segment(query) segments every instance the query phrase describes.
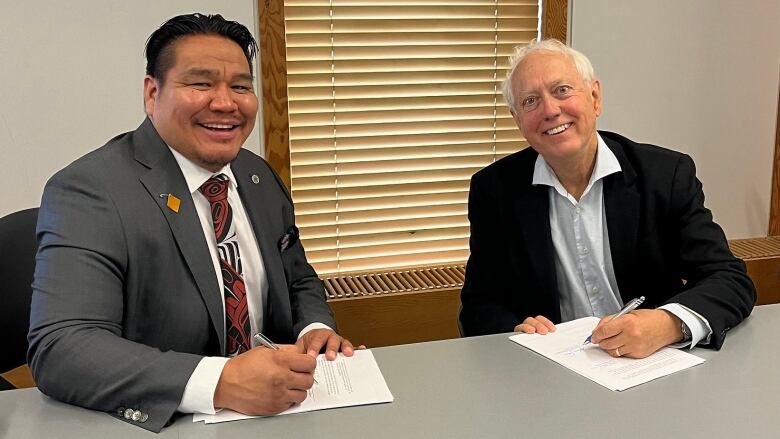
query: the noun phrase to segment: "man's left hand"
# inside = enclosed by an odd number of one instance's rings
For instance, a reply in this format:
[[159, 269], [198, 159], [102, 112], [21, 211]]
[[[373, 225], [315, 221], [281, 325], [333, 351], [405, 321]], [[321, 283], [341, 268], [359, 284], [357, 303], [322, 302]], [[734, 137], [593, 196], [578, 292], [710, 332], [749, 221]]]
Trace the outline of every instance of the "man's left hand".
[[644, 310], [635, 310], [630, 313], [615, 319], [611, 316], [603, 317], [593, 332], [592, 342], [614, 357], [645, 358], [663, 347], [682, 340], [682, 336], [680, 320], [670, 312], [658, 309]]
[[[354, 348], [351, 342], [340, 336], [331, 329], [320, 328], [311, 330], [302, 336], [296, 343], [296, 345], [302, 346], [308, 355], [315, 357], [319, 354], [323, 347], [325, 347], [325, 356], [327, 360], [335, 360], [338, 352], [342, 352], [347, 357], [354, 355]], [[365, 346], [361, 345], [356, 349], [365, 349]]]

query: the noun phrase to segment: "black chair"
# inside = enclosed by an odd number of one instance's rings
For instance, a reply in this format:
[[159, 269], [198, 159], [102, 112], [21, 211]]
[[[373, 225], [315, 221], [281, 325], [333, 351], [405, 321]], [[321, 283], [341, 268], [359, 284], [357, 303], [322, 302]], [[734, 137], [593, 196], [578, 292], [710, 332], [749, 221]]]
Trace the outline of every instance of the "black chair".
[[27, 336], [29, 327], [30, 307], [32, 291], [31, 285], [33, 277], [37, 247], [36, 228], [38, 208], [32, 208], [10, 214], [0, 219], [0, 289], [2, 297], [2, 305], [0, 305], [0, 333], [3, 337], [0, 341], [0, 372], [4, 372], [26, 364]]

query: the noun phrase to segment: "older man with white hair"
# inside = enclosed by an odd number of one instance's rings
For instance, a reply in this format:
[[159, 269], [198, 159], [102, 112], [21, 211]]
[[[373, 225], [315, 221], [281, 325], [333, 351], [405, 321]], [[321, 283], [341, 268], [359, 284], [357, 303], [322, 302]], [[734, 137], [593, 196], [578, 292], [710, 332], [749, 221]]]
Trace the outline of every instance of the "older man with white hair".
[[[591, 339], [611, 355], [643, 358], [668, 345], [679, 347], [708, 346], [719, 350], [727, 332], [750, 314], [755, 301], [755, 290], [742, 262], [731, 254], [724, 234], [704, 204], [704, 195], [690, 156], [653, 145], [641, 144], [614, 133], [596, 130], [596, 122], [602, 110], [601, 85], [588, 58], [556, 40], [545, 40], [516, 48], [502, 91], [515, 121], [531, 147], [498, 161], [472, 176], [468, 213], [471, 225], [471, 251], [463, 290], [460, 320], [465, 336], [514, 331], [544, 334], [555, 330], [555, 324], [587, 316], [603, 317]], [[643, 307], [614, 319], [614, 315], [633, 298], [645, 296]]]

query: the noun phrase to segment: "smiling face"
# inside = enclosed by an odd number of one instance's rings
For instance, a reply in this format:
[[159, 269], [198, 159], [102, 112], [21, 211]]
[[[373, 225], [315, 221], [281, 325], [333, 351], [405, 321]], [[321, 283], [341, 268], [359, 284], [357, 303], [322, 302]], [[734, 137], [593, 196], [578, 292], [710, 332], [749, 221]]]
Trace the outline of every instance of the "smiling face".
[[144, 98], [146, 112], [162, 139], [171, 147], [196, 164], [215, 173], [234, 159], [254, 127], [258, 104], [247, 59], [240, 47], [231, 40], [220, 36], [206, 35], [191, 35], [173, 42], [173, 65], [164, 76], [164, 81], [147, 75], [144, 81]]
[[552, 165], [558, 163], [578, 164], [590, 162], [597, 151], [596, 121], [601, 111], [600, 83], [595, 79], [590, 85], [584, 81], [570, 58], [562, 54], [547, 52], [536, 52], [527, 56], [516, 68], [512, 76], [514, 87], [512, 91], [516, 108], [513, 111], [514, 120], [532, 147]]

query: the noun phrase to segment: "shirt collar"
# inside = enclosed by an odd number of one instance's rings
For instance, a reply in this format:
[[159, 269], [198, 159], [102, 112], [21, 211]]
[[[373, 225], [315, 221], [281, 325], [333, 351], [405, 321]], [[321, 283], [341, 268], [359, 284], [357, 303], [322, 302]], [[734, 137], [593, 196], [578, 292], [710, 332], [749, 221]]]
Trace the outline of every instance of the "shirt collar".
[[209, 171], [197, 165], [174, 149], [169, 146], [169, 148], [180, 168], [187, 184], [190, 193], [193, 194], [210, 178], [215, 175], [224, 174], [229, 178], [230, 186], [233, 190], [237, 190], [237, 182], [231, 169], [230, 164], [225, 165], [222, 169], [216, 172]]
[[[622, 169], [616, 157], [606, 144], [598, 132], [597, 134], [597, 153], [593, 173], [583, 195], [588, 192], [594, 183], [613, 173], [621, 172]], [[563, 196], [567, 196], [567, 192], [563, 187], [552, 169], [542, 155], [538, 155], [535, 163], [532, 181], [532, 185], [546, 185], [552, 187]]]

